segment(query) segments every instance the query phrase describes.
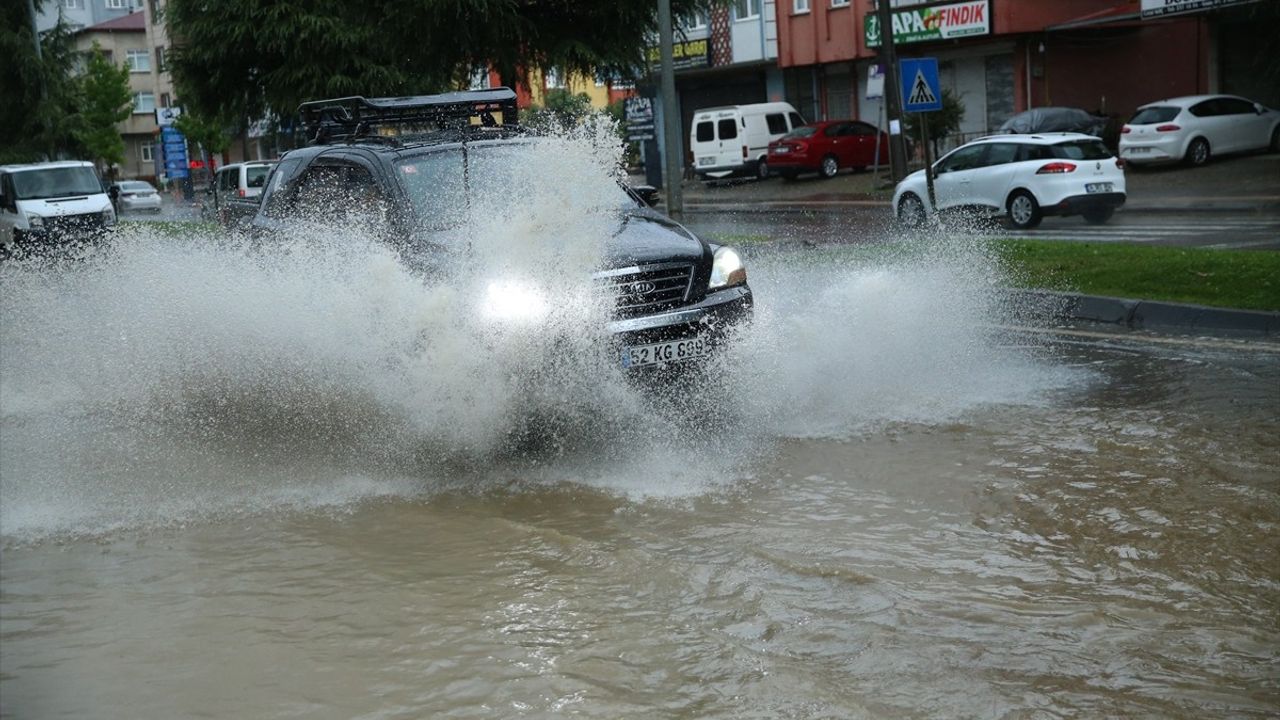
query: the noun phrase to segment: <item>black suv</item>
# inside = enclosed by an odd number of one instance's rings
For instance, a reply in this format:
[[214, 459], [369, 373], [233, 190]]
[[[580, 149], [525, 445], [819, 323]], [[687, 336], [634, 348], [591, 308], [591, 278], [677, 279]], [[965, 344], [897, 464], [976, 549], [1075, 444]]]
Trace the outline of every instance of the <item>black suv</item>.
[[[428, 96], [376, 99], [352, 97], [303, 103], [298, 109], [311, 144], [284, 154], [270, 176], [252, 230], [263, 238], [289, 229], [301, 220], [316, 221], [331, 213], [335, 222], [367, 208], [378, 208], [380, 234], [410, 266], [431, 272], [434, 255], [451, 253], [444, 238], [464, 222], [477, 178], [491, 177], [521, 159], [521, 151], [540, 138], [518, 124], [515, 92], [505, 88]], [[594, 287], [611, 304], [608, 331], [616, 344], [618, 362], [625, 368], [663, 368], [708, 356], [733, 325], [750, 317], [753, 301], [742, 260], [734, 250], [703, 241], [682, 226], [650, 208], [637, 192], [618, 184], [615, 205], [602, 209], [614, 218], [612, 234], [601, 238], [603, 265], [593, 274]]]

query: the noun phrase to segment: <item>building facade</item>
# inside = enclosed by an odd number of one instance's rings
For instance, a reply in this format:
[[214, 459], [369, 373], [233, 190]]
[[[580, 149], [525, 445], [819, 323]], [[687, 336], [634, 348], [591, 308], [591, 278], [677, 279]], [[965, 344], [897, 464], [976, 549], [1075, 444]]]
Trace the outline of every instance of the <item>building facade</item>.
[[142, 0], [46, 0], [40, 7], [36, 19], [36, 27], [39, 32], [44, 32], [53, 28], [61, 17], [71, 30], [78, 30], [123, 17], [141, 8], [143, 4]]
[[100, 168], [106, 174], [121, 179], [140, 179], [155, 180], [154, 141], [158, 129], [155, 116], [156, 100], [154, 89], [152, 53], [147, 39], [146, 25], [143, 12], [138, 11], [83, 28], [75, 33], [75, 46], [78, 52], [90, 54], [96, 45], [111, 63], [128, 67], [129, 73], [129, 86], [133, 99], [132, 115], [117, 125], [125, 145], [123, 162], [116, 168]]
[[[966, 108], [957, 141], [992, 131], [1013, 114], [1033, 107], [1068, 106], [1125, 119], [1140, 105], [1166, 97], [1216, 92], [1236, 92], [1273, 105], [1280, 90], [1266, 87], [1252, 70], [1270, 42], [1266, 29], [1248, 21], [1256, 3], [1246, 0], [949, 0], [944, 2], [892, 1], [893, 31], [899, 57], [936, 57], [939, 62], [941, 85], [959, 98]], [[787, 98], [808, 117], [828, 119], [853, 117], [884, 126], [881, 101], [867, 98], [868, 73], [877, 60], [881, 32], [872, 0], [778, 0], [778, 63], [785, 73]]]

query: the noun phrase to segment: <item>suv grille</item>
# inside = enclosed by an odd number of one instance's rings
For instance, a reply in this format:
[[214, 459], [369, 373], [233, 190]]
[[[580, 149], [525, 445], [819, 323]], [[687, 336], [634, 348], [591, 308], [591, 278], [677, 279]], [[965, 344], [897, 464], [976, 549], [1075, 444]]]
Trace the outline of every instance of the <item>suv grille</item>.
[[623, 318], [649, 314], [677, 306], [687, 300], [692, 282], [694, 265], [686, 263], [661, 263], [616, 269], [597, 273], [594, 277], [598, 288], [606, 295], [614, 298], [614, 315]]

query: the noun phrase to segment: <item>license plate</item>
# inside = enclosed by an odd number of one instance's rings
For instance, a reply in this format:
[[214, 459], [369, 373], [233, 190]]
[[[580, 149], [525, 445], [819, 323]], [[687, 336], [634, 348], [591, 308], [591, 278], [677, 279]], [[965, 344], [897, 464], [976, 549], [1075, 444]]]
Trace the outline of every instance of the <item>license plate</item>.
[[785, 154], [789, 153], [789, 148], [783, 147], [777, 147], [779, 148], [774, 148], [769, 151], [775, 154]]
[[707, 355], [710, 351], [710, 344], [703, 338], [695, 337], [682, 340], [627, 347], [622, 350], [621, 359], [623, 368], [632, 368], [658, 364], [683, 362]]
[[713, 165], [715, 161], [715, 157], [702, 157], [698, 159], [699, 166], [708, 166]]
[[1132, 154], [1139, 154], [1151, 152], [1152, 149], [1147, 147], [1135, 147], [1129, 148], [1126, 151]]
[[1089, 183], [1085, 185], [1086, 193], [1095, 193], [1112, 192], [1114, 185], [1110, 182], [1103, 182], [1101, 183]]

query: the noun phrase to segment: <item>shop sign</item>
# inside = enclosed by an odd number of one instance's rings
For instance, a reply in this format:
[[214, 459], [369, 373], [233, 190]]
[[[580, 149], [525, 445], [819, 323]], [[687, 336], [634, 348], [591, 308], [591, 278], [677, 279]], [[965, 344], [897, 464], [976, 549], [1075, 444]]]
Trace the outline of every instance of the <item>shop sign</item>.
[[[704, 67], [710, 64], [709, 44], [707, 38], [673, 43], [673, 68], [677, 70]], [[661, 54], [659, 46], [649, 46], [647, 50], [647, 57], [650, 65], [657, 67], [661, 65]]]
[[1141, 17], [1145, 19], [1212, 9], [1230, 5], [1244, 4], [1256, 0], [1141, 0]]
[[624, 102], [624, 107], [626, 122], [627, 140], [631, 142], [637, 142], [655, 139], [655, 122], [652, 98], [638, 96], [628, 97]]
[[[989, 0], [970, 0], [970, 1], [929, 7], [904, 9], [892, 12], [893, 35], [895, 44], [900, 44], [986, 35], [991, 33]], [[880, 46], [881, 36], [878, 16], [869, 13], [864, 19], [864, 38], [867, 48]]]

